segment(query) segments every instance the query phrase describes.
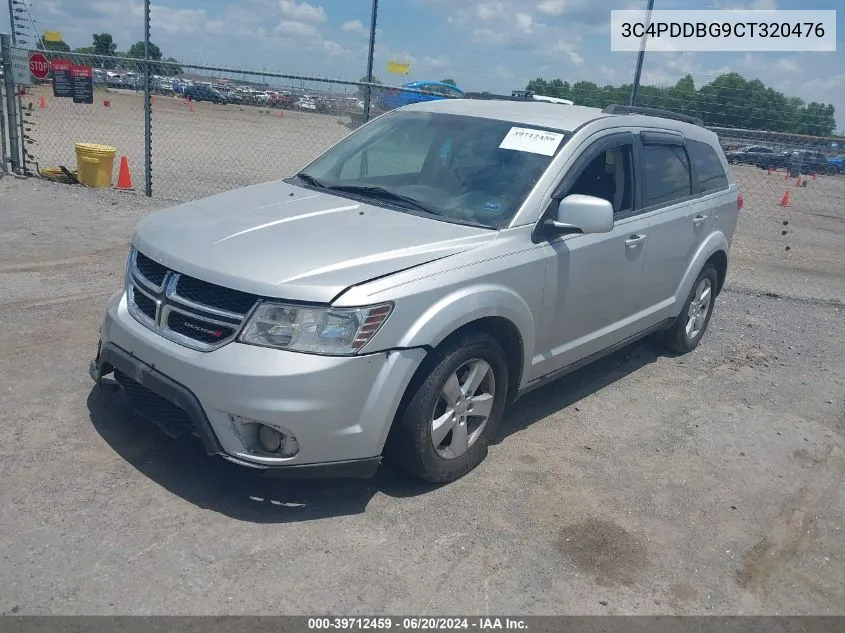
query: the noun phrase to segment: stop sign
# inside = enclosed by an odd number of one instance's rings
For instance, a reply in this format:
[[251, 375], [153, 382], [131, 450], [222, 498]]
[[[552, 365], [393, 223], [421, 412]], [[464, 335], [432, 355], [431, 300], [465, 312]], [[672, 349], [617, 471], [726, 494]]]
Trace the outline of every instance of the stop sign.
[[29, 65], [31, 74], [37, 79], [42, 80], [46, 79], [48, 77], [50, 70], [50, 64], [46, 57], [42, 54], [34, 51], [29, 58]]

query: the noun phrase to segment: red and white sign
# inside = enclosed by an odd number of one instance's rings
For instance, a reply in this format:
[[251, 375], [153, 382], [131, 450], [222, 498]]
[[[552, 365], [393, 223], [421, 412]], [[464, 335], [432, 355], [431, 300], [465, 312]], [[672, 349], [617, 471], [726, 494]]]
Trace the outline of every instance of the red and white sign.
[[42, 53], [34, 52], [29, 55], [29, 66], [32, 76], [40, 80], [44, 80], [49, 76], [50, 70], [50, 63]]

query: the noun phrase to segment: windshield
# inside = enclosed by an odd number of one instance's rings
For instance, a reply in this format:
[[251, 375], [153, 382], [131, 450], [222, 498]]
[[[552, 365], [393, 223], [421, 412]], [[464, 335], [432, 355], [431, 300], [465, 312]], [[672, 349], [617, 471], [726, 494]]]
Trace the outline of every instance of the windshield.
[[349, 136], [307, 167], [294, 181], [403, 211], [447, 221], [500, 229], [507, 225], [563, 144], [566, 132], [504, 121], [439, 113], [396, 111], [383, 116]]

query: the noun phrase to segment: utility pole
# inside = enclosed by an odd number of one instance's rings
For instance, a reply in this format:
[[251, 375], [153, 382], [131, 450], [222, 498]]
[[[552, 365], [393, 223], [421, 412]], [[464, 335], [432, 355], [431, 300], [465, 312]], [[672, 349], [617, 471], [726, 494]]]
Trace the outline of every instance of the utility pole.
[[368, 84], [365, 91], [364, 110], [364, 122], [368, 121], [370, 116], [372, 84], [373, 80], [373, 73], [374, 51], [377, 20], [378, 0], [372, 0], [371, 25], [369, 43], [369, 47], [367, 67], [367, 80]]
[[145, 193], [148, 197], [152, 196], [152, 176], [151, 171], [152, 167], [151, 162], [152, 157], [151, 136], [151, 83], [150, 60], [149, 50], [150, 46], [150, 0], [145, 0], [144, 3], [144, 77], [144, 111], [145, 133]]
[[654, 3], [654, 0], [648, 0], [647, 5], [645, 30], [641, 39], [640, 49], [638, 56], [634, 79], [632, 86], [629, 105], [634, 106], [636, 101], [637, 92], [639, 87], [647, 40], [647, 31], [651, 21], [651, 17]]
[[10, 23], [11, 31], [11, 40], [12, 46], [15, 46], [17, 42], [15, 31], [15, 24], [13, 8], [13, 0], [8, 0], [8, 6]]

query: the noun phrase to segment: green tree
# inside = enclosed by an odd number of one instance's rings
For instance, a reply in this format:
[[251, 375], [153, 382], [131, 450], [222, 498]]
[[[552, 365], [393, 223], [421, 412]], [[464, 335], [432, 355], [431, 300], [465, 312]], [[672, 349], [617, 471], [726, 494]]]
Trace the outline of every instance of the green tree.
[[[361, 85], [363, 86], [359, 86], [358, 94], [359, 98], [363, 99], [365, 95], [366, 91], [366, 86]], [[375, 88], [371, 89], [371, 98], [375, 98], [379, 95], [381, 91]], [[374, 75], [371, 83], [377, 85], [382, 85], [383, 83], [379, 78]], [[363, 76], [358, 82], [363, 84], [368, 82], [368, 76]]]
[[[788, 97], [755, 79], [749, 81], [737, 73], [726, 73], [697, 89], [691, 75], [687, 75], [670, 87], [643, 85], [639, 87], [636, 105], [668, 109], [702, 118], [706, 125], [764, 130], [826, 136], [835, 132], [835, 110], [833, 105], [814, 102], [806, 105], [800, 98]], [[600, 87], [591, 82], [577, 82], [571, 86], [566, 82], [556, 79], [549, 81], [543, 78], [528, 81], [527, 90], [533, 90], [536, 94], [567, 98], [579, 105], [602, 107], [612, 103], [626, 104], [631, 90], [630, 85]]]
[[161, 70], [160, 74], [167, 76], [175, 76], [183, 74], [183, 70], [176, 60], [172, 57], [167, 57], [161, 64]]
[[112, 60], [106, 59], [115, 56], [117, 46], [113, 39], [112, 35], [107, 33], [93, 34], [93, 52], [99, 57], [98, 61], [98, 65], [104, 68], [114, 68], [117, 64]]
[[451, 78], [449, 78], [441, 80], [441, 83], [448, 84], [457, 87], [457, 84], [455, 80]]
[[55, 52], [70, 52], [71, 50], [70, 46], [62, 40], [58, 41], [53, 41], [39, 40], [37, 47], [40, 50]]

